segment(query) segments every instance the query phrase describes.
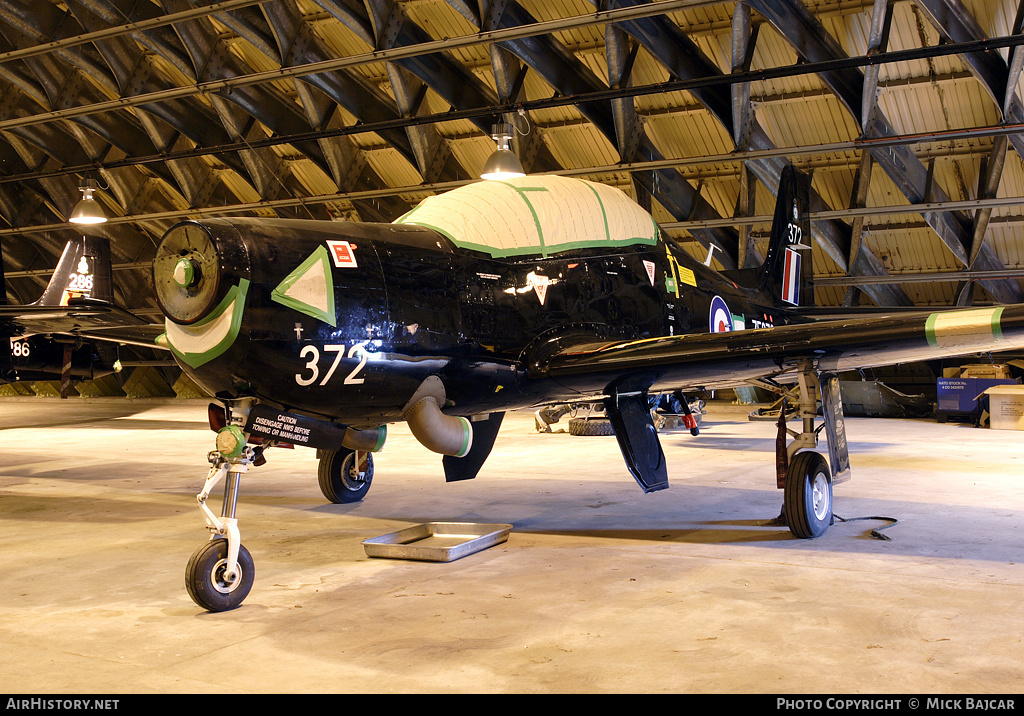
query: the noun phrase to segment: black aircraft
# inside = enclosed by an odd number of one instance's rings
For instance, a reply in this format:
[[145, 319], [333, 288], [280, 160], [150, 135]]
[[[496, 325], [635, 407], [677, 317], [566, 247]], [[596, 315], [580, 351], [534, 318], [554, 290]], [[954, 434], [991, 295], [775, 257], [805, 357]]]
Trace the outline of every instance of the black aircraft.
[[[819, 537], [832, 522], [832, 486], [850, 476], [837, 373], [845, 370], [1024, 346], [1024, 305], [812, 321], [796, 309], [811, 298], [806, 176], [788, 170], [782, 180], [767, 258], [759, 269], [715, 272], [663, 237], [651, 216], [616, 189], [582, 180], [545, 176], [476, 183], [428, 199], [392, 224], [229, 218], [182, 222], [165, 233], [153, 263], [157, 300], [166, 317], [164, 342], [184, 371], [224, 406], [211, 405], [211, 425], [218, 431], [207, 480], [198, 498], [212, 538], [192, 556], [186, 571], [187, 590], [198, 605], [214, 612], [238, 607], [253, 586], [253, 559], [241, 544], [235, 513], [240, 478], [272, 445], [291, 444], [318, 449], [320, 487], [332, 502], [355, 502], [367, 493], [373, 474], [372, 454], [384, 445], [387, 424], [405, 420], [418, 441], [442, 457], [446, 481], [474, 478], [491, 450], [505, 412], [564, 403], [603, 402], [629, 471], [645, 492], [668, 488], [668, 470], [651, 415], [656, 395], [686, 414], [688, 392], [755, 384], [789, 391], [801, 430], [785, 428], [786, 409], [780, 412], [777, 484], [784, 490], [782, 517], [795, 536]], [[817, 400], [821, 399], [830, 460], [816, 452]], [[205, 504], [216, 483], [225, 480], [224, 509], [219, 517]]]
[[61, 397], [65, 397], [70, 379], [85, 380], [98, 378], [116, 371], [118, 358], [115, 343], [125, 343], [155, 348], [154, 340], [162, 330], [159, 326], [148, 326], [144, 320], [114, 305], [109, 240], [104, 238], [79, 236], [68, 242], [46, 288], [38, 301], [24, 305], [7, 305], [6, 286], [0, 260], [0, 382], [62, 380]]

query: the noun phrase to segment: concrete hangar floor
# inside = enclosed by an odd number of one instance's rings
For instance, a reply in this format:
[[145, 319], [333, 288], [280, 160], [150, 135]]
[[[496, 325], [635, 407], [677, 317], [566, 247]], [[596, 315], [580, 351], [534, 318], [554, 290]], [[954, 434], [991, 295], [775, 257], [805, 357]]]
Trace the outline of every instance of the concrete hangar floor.
[[[854, 479], [836, 488], [835, 511], [840, 517], [883, 516], [899, 519], [884, 542], [869, 535], [886, 521], [839, 521], [819, 540], [798, 540], [770, 521], [779, 514], [782, 493], [774, 488], [774, 425], [746, 420], [750, 407], [711, 403], [697, 438], [684, 429], [662, 432], [672, 488], [645, 496], [626, 472], [614, 438], [535, 433], [532, 414], [510, 415], [479, 478], [445, 485], [439, 461], [396, 425], [376, 461], [373, 487], [362, 504], [329, 505], [319, 491], [313, 450], [276, 450], [243, 481], [238, 513], [243, 541], [255, 559], [256, 585], [239, 610], [210, 614], [195, 606], [184, 589], [185, 563], [208, 536], [195, 497], [207, 474], [206, 453], [214, 447], [203, 401], [117, 401], [31, 398], [0, 401], [0, 549], [4, 566], [0, 573], [0, 691], [7, 693], [655, 693], [824, 693], [1007, 694], [1024, 684], [1024, 615], [1022, 434], [926, 420], [848, 418]], [[361, 541], [430, 520], [513, 524], [508, 541], [450, 563], [368, 558]]]

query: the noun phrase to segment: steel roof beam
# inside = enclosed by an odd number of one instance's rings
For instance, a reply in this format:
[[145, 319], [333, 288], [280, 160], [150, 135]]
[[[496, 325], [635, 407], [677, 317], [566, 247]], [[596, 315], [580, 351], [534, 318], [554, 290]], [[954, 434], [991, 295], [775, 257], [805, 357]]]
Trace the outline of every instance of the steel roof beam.
[[[504, 41], [500, 45], [517, 55], [563, 96], [578, 96], [607, 88], [604, 83], [569, 51], [548, 34], [534, 37]], [[636, 180], [675, 218], [710, 218], [719, 216], [713, 207], [675, 169], [667, 168], [637, 175]], [[723, 228], [708, 230], [698, 230], [695, 236], [706, 248], [713, 244], [722, 249], [717, 256], [724, 267], [735, 268], [738, 245], [738, 239], [734, 230]], [[577, 108], [614, 146], [617, 141], [614, 113], [608, 100], [577, 102]], [[505, 6], [498, 23], [501, 29], [529, 26], [537, 22], [530, 14], [513, 0]], [[637, 142], [637, 157], [646, 160], [656, 160], [664, 158], [644, 133]]]
[[[1019, 72], [1021, 60], [1021, 47], [1012, 50], [1011, 61], [1016, 66], [1013, 73], [1000, 54], [994, 50], [961, 54], [961, 59], [992, 99], [1003, 115], [1003, 122], [1012, 123], [1024, 121], [1024, 106], [1016, 94], [1016, 76]], [[957, 0], [916, 0], [916, 4], [922, 9], [943, 39], [956, 43], [986, 39], [986, 34], [968, 10]], [[1013, 134], [995, 141], [990, 157], [984, 165], [978, 192], [980, 198], [995, 197], [1004, 165], [1008, 142], [1024, 159], [1024, 136]], [[979, 209], [973, 213], [967, 263], [968, 268], [998, 270], [1000, 265], [984, 243], [992, 209]], [[1021, 33], [1022, 9], [1019, 5], [1013, 29], [1014, 34]]]
[[[748, 0], [755, 9], [767, 18], [789, 42], [801, 58], [809, 62], [840, 60], [846, 57], [842, 48], [824, 29], [818, 21], [799, 0]], [[887, 119], [877, 110], [872, 118], [862, 118], [864, 80], [863, 73], [852, 67], [825, 70], [818, 73], [857, 121], [867, 127], [866, 136], [882, 137], [895, 134]], [[928, 172], [920, 160], [904, 147], [896, 147], [891, 151], [871, 150], [874, 159], [911, 203], [921, 203], [926, 197]], [[970, 230], [960, 216], [951, 212], [941, 211], [922, 214], [940, 239], [960, 262], [966, 266], [969, 260]], [[997, 282], [987, 282], [985, 286], [997, 301], [1009, 303], [1024, 300], [1024, 293], [1016, 281], [1005, 280]], [[991, 269], [1004, 268], [989, 247], [984, 246], [978, 256], [978, 268]], [[932, 187], [934, 200], [941, 202], [947, 197], [941, 187]]]
[[[615, 23], [635, 38], [678, 80], [722, 76], [721, 72], [677, 27], [662, 16]], [[692, 90], [693, 95], [734, 137], [738, 135], [747, 142], [736, 149], [774, 149], [774, 144], [752, 114], [736, 104], [744, 95], [742, 88], [747, 82], [730, 83], [734, 93], [724, 86], [708, 86]], [[856, 252], [853, 265], [848, 263], [851, 256], [851, 230], [843, 221], [834, 220], [812, 223], [815, 238], [823, 250], [837, 263], [850, 273], [876, 275], [885, 273], [884, 265], [866, 249]], [[785, 165], [789, 163], [787, 157], [777, 156], [749, 162], [748, 169], [775, 195]], [[733, 67], [749, 69], [747, 54], [752, 51], [749, 19], [742, 16], [733, 25], [735, 33]], [[871, 298], [881, 305], [906, 305], [911, 300], [900, 291], [884, 286], [871, 289]], [[812, 187], [810, 194], [811, 210], [820, 210], [828, 206]], [[752, 256], [748, 246], [741, 252], [737, 236], [737, 257], [742, 252], [747, 263], [759, 263], [760, 257]], [[615, 8], [636, 4], [640, 0], [606, 0]], [[736, 12], [745, 13], [745, 5], [738, 3]], [[734, 121], [734, 112], [738, 112], [738, 126]]]

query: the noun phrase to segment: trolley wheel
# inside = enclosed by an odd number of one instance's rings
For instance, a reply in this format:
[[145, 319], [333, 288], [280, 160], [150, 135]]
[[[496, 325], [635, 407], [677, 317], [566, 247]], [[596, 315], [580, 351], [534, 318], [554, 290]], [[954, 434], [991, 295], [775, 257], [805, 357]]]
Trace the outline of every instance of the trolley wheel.
[[571, 435], [582, 436], [593, 436], [598, 435], [603, 436], [616, 434], [610, 420], [606, 418], [574, 418], [569, 421], [569, 431]]

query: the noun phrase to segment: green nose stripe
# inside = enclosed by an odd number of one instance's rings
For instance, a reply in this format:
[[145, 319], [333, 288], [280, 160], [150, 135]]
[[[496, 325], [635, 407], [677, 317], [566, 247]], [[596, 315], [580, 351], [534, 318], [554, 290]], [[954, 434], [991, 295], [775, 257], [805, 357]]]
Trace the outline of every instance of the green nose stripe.
[[169, 319], [165, 319], [166, 341], [175, 356], [192, 368], [196, 368], [219, 356], [230, 348], [239, 334], [248, 290], [250, 283], [247, 279], [240, 279], [238, 285], [230, 288], [218, 306], [207, 316], [194, 325], [179, 325]]

